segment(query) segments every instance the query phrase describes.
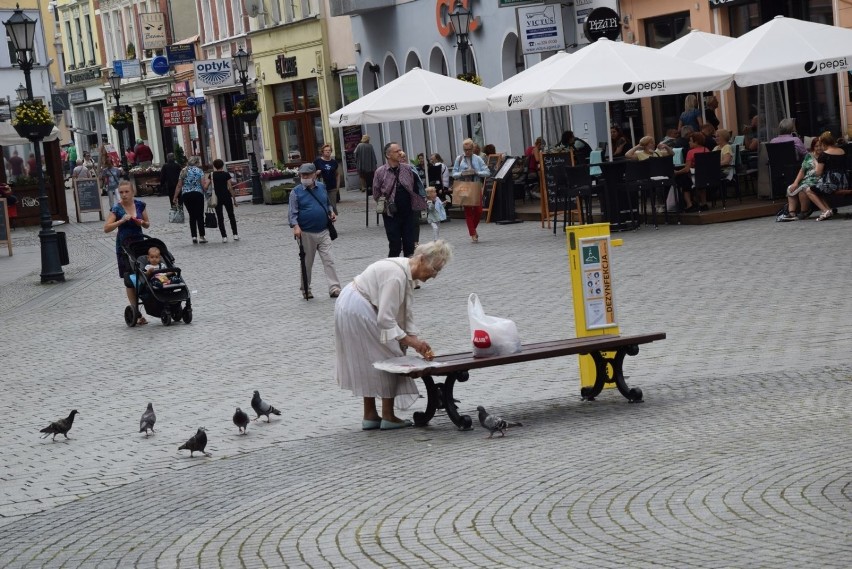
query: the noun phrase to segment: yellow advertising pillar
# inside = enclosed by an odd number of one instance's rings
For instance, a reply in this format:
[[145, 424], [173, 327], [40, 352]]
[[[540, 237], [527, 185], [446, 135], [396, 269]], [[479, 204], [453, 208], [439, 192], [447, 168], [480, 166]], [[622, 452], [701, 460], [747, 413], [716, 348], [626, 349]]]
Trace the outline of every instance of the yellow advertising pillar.
[[[609, 334], [619, 334], [613, 288], [611, 249], [622, 244], [622, 239], [611, 240], [610, 235], [610, 225], [606, 223], [570, 226], [566, 229], [576, 334], [577, 338]], [[594, 387], [596, 376], [596, 369], [594, 361], [590, 355], [580, 355], [579, 361], [581, 387]], [[615, 353], [606, 353], [607, 358]]]

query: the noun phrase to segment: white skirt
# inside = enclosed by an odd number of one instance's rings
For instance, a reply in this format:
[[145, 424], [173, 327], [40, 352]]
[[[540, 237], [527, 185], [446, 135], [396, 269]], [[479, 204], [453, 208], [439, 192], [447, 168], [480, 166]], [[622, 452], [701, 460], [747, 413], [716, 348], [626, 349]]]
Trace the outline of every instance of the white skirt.
[[376, 370], [371, 363], [405, 355], [397, 342], [381, 343], [376, 310], [355, 288], [352, 282], [343, 289], [335, 304], [335, 315], [336, 381], [341, 388], [352, 391], [354, 395], [360, 397], [395, 398], [395, 407], [407, 410], [418, 398], [420, 393], [413, 378]]

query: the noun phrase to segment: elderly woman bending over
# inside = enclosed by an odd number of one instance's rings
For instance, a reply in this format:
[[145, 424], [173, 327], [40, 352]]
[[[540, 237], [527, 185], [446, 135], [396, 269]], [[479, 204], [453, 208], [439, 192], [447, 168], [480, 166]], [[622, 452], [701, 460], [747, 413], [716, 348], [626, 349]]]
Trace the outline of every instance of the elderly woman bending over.
[[[413, 379], [377, 370], [371, 365], [375, 362], [401, 356], [410, 347], [429, 360], [432, 356], [431, 346], [419, 337], [413, 316], [413, 297], [415, 281], [425, 281], [436, 276], [452, 258], [452, 248], [446, 241], [440, 240], [419, 245], [410, 258], [393, 257], [380, 260], [372, 264], [344, 288], [335, 306], [336, 379], [341, 388], [352, 391], [354, 395], [363, 398], [362, 430], [380, 429], [385, 430], [411, 426], [413, 422], [398, 418], [394, 413], [394, 401], [401, 410], [409, 407], [418, 399], [418, 391]], [[381, 415], [377, 411], [376, 398], [382, 398]]]

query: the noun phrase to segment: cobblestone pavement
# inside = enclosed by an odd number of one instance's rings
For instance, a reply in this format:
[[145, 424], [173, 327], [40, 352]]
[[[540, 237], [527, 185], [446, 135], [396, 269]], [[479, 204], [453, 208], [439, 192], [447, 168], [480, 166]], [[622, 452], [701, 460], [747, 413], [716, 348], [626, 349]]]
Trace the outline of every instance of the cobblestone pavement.
[[[315, 267], [314, 301], [304, 302], [298, 292], [298, 258], [282, 206], [241, 205], [237, 210], [242, 241], [192, 246], [186, 226], [166, 225], [167, 199], [149, 197], [153, 234], [168, 243], [193, 292], [194, 322], [165, 327], [158, 321], [131, 330], [123, 324], [124, 294], [115, 269], [112, 236], [102, 234], [100, 221], [66, 226], [72, 258], [64, 285], [38, 286], [38, 267], [0, 288], [0, 321], [4, 335], [0, 489], [0, 567], [348, 566], [649, 567], [846, 567], [851, 556], [849, 397], [852, 393], [850, 265], [848, 221], [778, 224], [766, 219], [711, 226], [665, 227], [621, 234], [626, 243], [614, 252], [615, 290], [622, 333], [666, 331], [669, 339], [646, 346], [624, 366], [631, 385], [643, 387], [646, 403], [630, 406], [614, 391], [591, 403], [578, 402], [576, 359], [552, 360], [478, 371], [456, 390], [463, 413], [479, 404], [525, 422], [502, 439], [485, 440], [481, 429], [460, 434], [442, 414], [427, 428], [390, 433], [360, 432], [360, 402], [333, 384], [332, 305], [319, 267]], [[480, 244], [470, 244], [462, 221], [441, 225], [442, 236], [456, 244], [456, 260], [418, 292], [416, 311], [421, 327], [438, 354], [464, 349], [467, 343], [466, 296], [478, 291], [487, 312], [513, 318], [526, 342], [574, 336], [565, 240], [530, 222], [511, 226], [482, 225]], [[364, 227], [363, 194], [345, 193], [335, 257], [344, 283], [387, 250], [382, 228]], [[229, 421], [236, 405], [247, 409], [254, 388], [284, 412], [270, 423], [256, 422], [243, 437]], [[37, 430], [75, 408], [80, 410], [68, 440], [39, 440]], [[176, 448], [201, 425], [208, 428], [210, 458], [190, 458]], [[158, 412], [157, 434], [147, 439], [135, 431], [148, 400]], [[37, 247], [36, 231], [18, 230], [17, 248]]]

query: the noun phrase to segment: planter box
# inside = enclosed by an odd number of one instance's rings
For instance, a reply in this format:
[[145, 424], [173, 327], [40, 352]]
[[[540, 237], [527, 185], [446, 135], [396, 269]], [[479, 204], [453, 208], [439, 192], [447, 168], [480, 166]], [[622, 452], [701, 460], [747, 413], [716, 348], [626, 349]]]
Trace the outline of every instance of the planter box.
[[263, 192], [263, 200], [265, 204], [281, 204], [288, 203], [290, 192], [296, 184], [293, 178], [284, 178], [284, 179], [261, 181]]

